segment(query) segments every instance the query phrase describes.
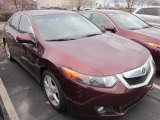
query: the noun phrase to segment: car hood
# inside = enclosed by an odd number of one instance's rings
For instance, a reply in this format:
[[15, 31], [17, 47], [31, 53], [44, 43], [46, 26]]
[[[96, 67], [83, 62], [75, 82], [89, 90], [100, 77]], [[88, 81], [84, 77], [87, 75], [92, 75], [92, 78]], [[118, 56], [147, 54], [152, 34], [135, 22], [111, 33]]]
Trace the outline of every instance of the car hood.
[[132, 41], [131, 41], [110, 33], [106, 33], [106, 34], [94, 36], [95, 37], [88, 37], [80, 39], [67, 41], [51, 42], [47, 42], [48, 51], [49, 53], [47, 56], [53, 63], [58, 65], [62, 67], [66, 67], [85, 74], [92, 75], [100, 76], [104, 76], [122, 73], [139, 67], [145, 64], [145, 63], [148, 59], [150, 57], [150, 53], [147, 49], [140, 45]]
[[151, 37], [157, 39], [159, 39], [160, 41], [160, 29], [156, 28], [155, 28], [151, 27], [153, 28], [149, 28], [138, 30], [133, 30], [134, 32], [142, 34], [146, 36]]

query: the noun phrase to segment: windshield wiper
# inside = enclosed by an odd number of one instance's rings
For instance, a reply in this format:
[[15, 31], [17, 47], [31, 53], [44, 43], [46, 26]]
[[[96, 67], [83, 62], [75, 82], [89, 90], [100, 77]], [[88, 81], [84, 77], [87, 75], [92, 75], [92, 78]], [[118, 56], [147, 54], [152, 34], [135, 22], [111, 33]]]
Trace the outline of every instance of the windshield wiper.
[[150, 28], [150, 26], [145, 26], [142, 28], [131, 28], [128, 30], [138, 30], [148, 28]]
[[[63, 41], [76, 40], [75, 38], [60, 38], [62, 39], [58, 39], [46, 40], [47, 41]], [[102, 35], [100, 34], [92, 34], [83, 36], [84, 37], [89, 37], [98, 35]]]
[[100, 34], [92, 34], [84, 36], [85, 37], [90, 37], [98, 35], [102, 35]]
[[131, 28], [128, 30], [138, 30], [138, 28]]
[[150, 28], [150, 26], [146, 26], [142, 29], [149, 28]]
[[74, 38], [61, 38], [63, 39], [59, 39], [47, 40], [45, 41], [64, 41], [75, 40]]
[[128, 30], [138, 30], [148, 28], [150, 28], [150, 26], [146, 26], [142, 28], [132, 28]]

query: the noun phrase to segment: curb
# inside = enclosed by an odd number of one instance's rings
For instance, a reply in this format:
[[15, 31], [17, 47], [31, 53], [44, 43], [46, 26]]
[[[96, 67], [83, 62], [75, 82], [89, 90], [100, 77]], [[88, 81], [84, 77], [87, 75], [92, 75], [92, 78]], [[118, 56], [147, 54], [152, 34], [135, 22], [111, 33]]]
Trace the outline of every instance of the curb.
[[2, 120], [9, 120], [9, 117], [3, 103], [2, 100], [1, 95], [0, 98], [0, 113], [2, 116]]
[[19, 120], [19, 118], [12, 103], [8, 94], [2, 81], [0, 77], [0, 104], [2, 115], [3, 113], [4, 120]]

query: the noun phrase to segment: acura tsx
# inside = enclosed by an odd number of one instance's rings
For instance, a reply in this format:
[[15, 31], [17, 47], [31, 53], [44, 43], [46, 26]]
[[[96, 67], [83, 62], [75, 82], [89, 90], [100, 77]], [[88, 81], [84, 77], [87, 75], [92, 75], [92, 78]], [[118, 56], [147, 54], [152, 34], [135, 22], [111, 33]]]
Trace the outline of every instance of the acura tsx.
[[98, 28], [87, 19], [76, 13], [68, 11], [48, 10], [37, 10], [33, 11], [28, 11], [18, 12], [13, 15], [4, 26], [3, 40], [7, 55], [10, 60], [15, 60], [23, 66], [30, 74], [34, 76], [36, 80], [43, 85], [49, 101], [55, 110], [62, 111], [68, 110], [83, 117], [96, 118], [104, 118], [122, 116], [134, 105], [143, 98], [146, 93], [151, 89], [154, 80], [155, 72], [154, 62], [150, 53], [146, 48], [134, 42], [118, 36], [111, 33], [103, 34], [99, 28]]

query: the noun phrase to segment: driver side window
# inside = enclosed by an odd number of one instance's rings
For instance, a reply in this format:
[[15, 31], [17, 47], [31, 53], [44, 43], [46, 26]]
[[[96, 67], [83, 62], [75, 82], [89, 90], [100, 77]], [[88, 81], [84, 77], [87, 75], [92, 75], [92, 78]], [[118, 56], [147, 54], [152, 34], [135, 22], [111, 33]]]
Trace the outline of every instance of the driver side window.
[[28, 33], [32, 35], [33, 37], [34, 34], [32, 26], [29, 20], [26, 16], [22, 15], [20, 22], [19, 28], [19, 32], [22, 33]]
[[108, 25], [113, 26], [109, 19], [103, 15], [95, 13], [93, 15], [92, 22], [99, 26], [101, 26]]

